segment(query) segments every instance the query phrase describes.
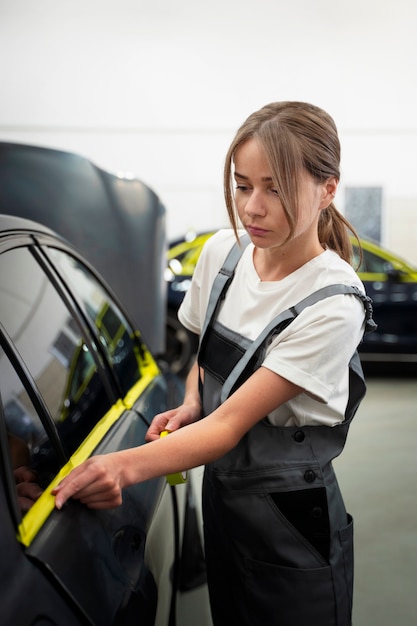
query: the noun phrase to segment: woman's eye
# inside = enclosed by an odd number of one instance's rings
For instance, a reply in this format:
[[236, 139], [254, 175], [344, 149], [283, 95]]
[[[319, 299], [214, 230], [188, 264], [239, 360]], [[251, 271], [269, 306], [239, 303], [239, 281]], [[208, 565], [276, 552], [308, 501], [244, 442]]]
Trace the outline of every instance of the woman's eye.
[[275, 195], [279, 195], [278, 192], [278, 190], [273, 188], [271, 188], [270, 191], [272, 193]]
[[244, 185], [242, 185], [236, 184], [235, 190], [244, 192], [248, 190], [248, 187]]

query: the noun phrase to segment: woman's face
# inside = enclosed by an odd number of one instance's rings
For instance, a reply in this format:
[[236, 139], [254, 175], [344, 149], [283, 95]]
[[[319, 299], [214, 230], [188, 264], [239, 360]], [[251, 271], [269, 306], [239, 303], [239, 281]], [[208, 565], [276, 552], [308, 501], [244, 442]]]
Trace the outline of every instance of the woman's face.
[[[234, 158], [234, 175], [236, 183], [235, 200], [237, 210], [241, 223], [250, 236], [253, 243], [259, 248], [270, 248], [283, 245], [291, 231], [277, 191], [273, 183], [271, 170], [266, 159], [263, 149], [256, 139], [250, 139], [237, 148]], [[318, 241], [317, 228], [320, 211], [329, 205], [334, 195], [337, 185], [336, 179], [330, 179], [324, 183], [317, 183], [307, 171], [303, 171], [298, 183], [299, 189], [299, 196], [298, 200], [299, 212], [298, 220], [294, 234], [289, 243], [296, 241], [307, 243], [307, 239]]]

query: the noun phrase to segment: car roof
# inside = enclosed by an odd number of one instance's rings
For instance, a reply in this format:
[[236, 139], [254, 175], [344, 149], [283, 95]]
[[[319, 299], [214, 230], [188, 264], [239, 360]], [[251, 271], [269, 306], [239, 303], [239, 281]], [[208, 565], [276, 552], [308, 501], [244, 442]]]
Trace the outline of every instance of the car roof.
[[22, 232], [29, 232], [55, 236], [57, 238], [63, 241], [65, 240], [53, 230], [35, 221], [24, 218], [16, 217], [12, 215], [0, 214], [0, 236], [7, 235], [17, 231]]

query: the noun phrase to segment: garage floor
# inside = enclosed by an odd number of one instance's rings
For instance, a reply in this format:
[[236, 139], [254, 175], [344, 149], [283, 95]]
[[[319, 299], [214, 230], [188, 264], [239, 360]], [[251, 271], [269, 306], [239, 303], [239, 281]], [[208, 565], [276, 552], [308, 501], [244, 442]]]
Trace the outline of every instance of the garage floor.
[[[367, 374], [368, 393], [353, 422], [345, 452], [334, 462], [348, 511], [353, 515], [355, 522], [355, 586], [353, 626], [417, 626], [417, 375], [373, 377]], [[183, 596], [180, 606], [180, 626], [196, 625], [210, 626], [205, 588]], [[193, 475], [197, 481], [201, 475], [200, 467]]]

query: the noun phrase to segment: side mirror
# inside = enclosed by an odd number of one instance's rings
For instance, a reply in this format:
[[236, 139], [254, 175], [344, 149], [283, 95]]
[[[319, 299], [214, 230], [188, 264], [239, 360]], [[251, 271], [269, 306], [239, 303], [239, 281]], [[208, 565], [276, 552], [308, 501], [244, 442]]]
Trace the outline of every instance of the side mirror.
[[400, 282], [402, 274], [401, 270], [395, 268], [391, 263], [388, 262], [384, 264], [384, 272], [386, 273], [387, 277], [390, 282]]

